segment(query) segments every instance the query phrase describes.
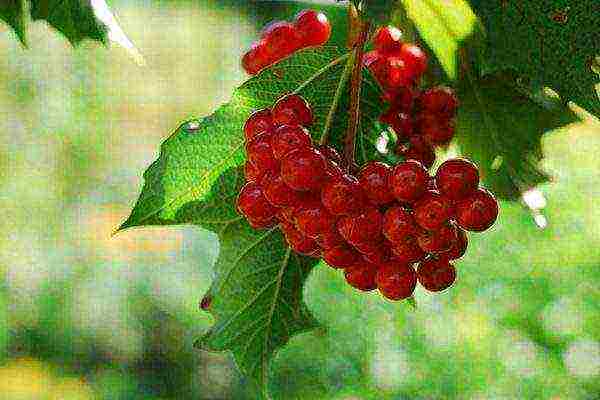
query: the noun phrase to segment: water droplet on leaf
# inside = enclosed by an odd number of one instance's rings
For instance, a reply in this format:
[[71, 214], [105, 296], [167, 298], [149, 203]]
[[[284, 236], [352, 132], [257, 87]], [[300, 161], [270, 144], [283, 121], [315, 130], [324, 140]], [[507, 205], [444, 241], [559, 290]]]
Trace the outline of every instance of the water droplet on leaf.
[[199, 121], [193, 120], [195, 121], [190, 121], [185, 124], [183, 128], [186, 131], [189, 133], [195, 133], [200, 130], [200, 125]]

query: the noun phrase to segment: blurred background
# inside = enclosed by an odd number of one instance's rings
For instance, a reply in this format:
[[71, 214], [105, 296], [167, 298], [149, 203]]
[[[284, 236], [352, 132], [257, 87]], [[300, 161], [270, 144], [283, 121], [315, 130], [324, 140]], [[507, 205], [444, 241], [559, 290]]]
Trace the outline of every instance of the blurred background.
[[[159, 144], [185, 118], [206, 114], [228, 98], [233, 88], [245, 79], [238, 60], [266, 20], [293, 14], [292, 6], [271, 2], [111, 0], [122, 27], [145, 57], [147, 66], [137, 66], [123, 49], [113, 45], [108, 50], [90, 42], [75, 50], [65, 40], [42, 23], [30, 25], [30, 49], [24, 50], [4, 24], [0, 30], [0, 400], [175, 399], [253, 399], [228, 354], [212, 354], [192, 349], [192, 342], [213, 323], [209, 315], [198, 310], [198, 302], [209, 285], [219, 245], [211, 233], [192, 227], [132, 230], [111, 238], [111, 232], [127, 215], [139, 193], [144, 169], [156, 158]], [[484, 236], [474, 236], [466, 258], [458, 264], [459, 280], [452, 290], [432, 296], [417, 288], [418, 310], [353, 291], [333, 269], [316, 267], [304, 291], [309, 306], [328, 329], [298, 336], [279, 354], [272, 367], [273, 399], [552, 399], [600, 399], [600, 164], [600, 124], [590, 118], [544, 136], [545, 167], [556, 179], [541, 188], [547, 199], [548, 228], [540, 231], [529, 212], [518, 203], [503, 203], [499, 223]]]

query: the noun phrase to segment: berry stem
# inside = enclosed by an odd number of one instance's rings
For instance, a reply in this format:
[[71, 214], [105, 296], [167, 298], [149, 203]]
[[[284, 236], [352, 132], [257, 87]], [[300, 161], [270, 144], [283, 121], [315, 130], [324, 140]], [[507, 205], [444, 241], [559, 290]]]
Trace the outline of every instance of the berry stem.
[[360, 22], [360, 32], [353, 51], [353, 63], [351, 77], [349, 118], [348, 127], [345, 139], [344, 157], [350, 171], [355, 169], [355, 162], [354, 157], [356, 137], [360, 121], [360, 98], [362, 79], [362, 62], [365, 44], [368, 39], [368, 35], [370, 27], [370, 22]]
[[349, 56], [344, 69], [336, 90], [332, 103], [327, 116], [321, 137], [319, 143], [323, 145], [327, 144], [328, 140], [328, 136], [341, 98], [349, 78], [351, 74], [354, 63], [354, 53], [352, 52]]

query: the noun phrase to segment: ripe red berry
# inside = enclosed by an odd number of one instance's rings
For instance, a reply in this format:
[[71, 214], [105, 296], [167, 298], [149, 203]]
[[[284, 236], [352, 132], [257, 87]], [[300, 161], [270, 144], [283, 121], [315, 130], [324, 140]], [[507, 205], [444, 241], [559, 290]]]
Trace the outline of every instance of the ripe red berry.
[[423, 50], [417, 45], [408, 43], [404, 43], [401, 47], [399, 58], [402, 60], [413, 79], [419, 79], [423, 74], [427, 68], [427, 57]]
[[246, 182], [258, 182], [262, 176], [263, 171], [262, 171], [258, 168], [251, 162], [247, 160], [244, 166], [244, 171]]
[[344, 216], [340, 218], [337, 225], [341, 236], [349, 243], [355, 245], [365, 243], [374, 243], [380, 241], [383, 221], [383, 217], [377, 208], [371, 206], [363, 209], [358, 215], [352, 216]]
[[342, 236], [339, 233], [336, 226], [335, 226], [322, 233], [315, 239], [319, 246], [323, 249], [330, 249], [341, 245], [346, 243]]
[[248, 160], [256, 166], [261, 171], [275, 172], [279, 170], [279, 163], [273, 156], [272, 148], [270, 142], [270, 136], [263, 134], [256, 137], [246, 144], [246, 149]]
[[401, 300], [410, 297], [413, 293], [417, 282], [417, 278], [414, 268], [406, 264], [394, 262], [391, 262], [380, 267], [376, 275], [376, 281], [378, 289], [382, 295], [391, 300]]
[[412, 235], [406, 237], [404, 241], [392, 244], [391, 249], [393, 255], [393, 259], [397, 260], [398, 262], [411, 264], [423, 260], [427, 254], [419, 247], [416, 236]]
[[295, 219], [298, 229], [307, 237], [315, 238], [332, 228], [336, 223], [336, 218], [333, 216], [321, 206], [300, 210], [295, 214]]
[[320, 253], [317, 243], [312, 239], [305, 236], [291, 224], [282, 222], [281, 227], [283, 233], [290, 247], [296, 252], [300, 254], [309, 256], [314, 257], [318, 257]]
[[277, 209], [267, 201], [263, 194], [262, 188], [257, 183], [249, 182], [242, 187], [237, 199], [237, 205], [238, 211], [250, 219], [257, 220], [264, 220], [269, 219], [275, 216]]
[[415, 203], [414, 208], [414, 218], [418, 225], [427, 230], [438, 230], [443, 224], [449, 220], [453, 213], [453, 205], [451, 201], [443, 196], [438, 191], [427, 191], [420, 200]]
[[389, 185], [394, 195], [399, 201], [410, 202], [417, 200], [424, 194], [429, 176], [427, 171], [420, 162], [409, 160], [395, 165], [389, 178]]
[[433, 147], [420, 136], [410, 136], [408, 143], [399, 143], [396, 149], [396, 153], [402, 156], [407, 160], [414, 160], [419, 162], [427, 169], [431, 167], [435, 161], [436, 156]]
[[453, 265], [444, 257], [437, 258], [431, 257], [420, 264], [417, 270], [417, 277], [420, 284], [426, 289], [433, 292], [437, 292], [445, 290], [453, 284], [456, 278], [456, 271]]
[[382, 231], [384, 236], [392, 243], [402, 243], [410, 235], [414, 235], [416, 232], [416, 227], [414, 219], [410, 211], [400, 206], [395, 206], [390, 208], [385, 212]]
[[387, 88], [395, 88], [407, 86], [410, 84], [413, 78], [413, 72], [401, 58], [392, 56], [386, 59], [385, 70], [385, 81], [381, 84]]
[[[364, 259], [370, 262], [379, 266], [389, 261], [390, 257], [392, 256], [391, 249], [387, 242], [382, 242], [375, 246], [374, 251], [366, 252], [362, 252]], [[360, 251], [360, 248], [357, 249]]]
[[382, 205], [394, 201], [394, 197], [388, 185], [388, 179], [391, 169], [387, 164], [379, 162], [370, 162], [363, 167], [359, 173], [358, 180], [363, 191], [371, 202], [377, 205]]
[[465, 231], [457, 227], [456, 232], [457, 234], [456, 239], [450, 250], [442, 255], [450, 260], [455, 260], [461, 258], [466, 252], [468, 245], [468, 239], [467, 235]]
[[277, 175], [277, 176], [271, 178], [264, 182], [264, 195], [269, 202], [275, 206], [280, 207], [290, 207], [298, 205], [300, 203], [301, 199], [299, 192], [295, 191], [285, 184], [285, 183], [281, 177]]
[[385, 26], [378, 29], [373, 39], [373, 43], [376, 50], [382, 53], [387, 53], [397, 51], [401, 48], [402, 42], [402, 32], [397, 28], [393, 26]]
[[262, 109], [254, 112], [250, 116], [246, 121], [244, 127], [244, 131], [245, 137], [247, 142], [264, 133], [269, 134], [273, 132], [273, 123], [271, 111], [270, 109]]
[[262, 33], [262, 38], [265, 44], [264, 50], [268, 57], [275, 61], [276, 61], [288, 56], [301, 47], [302, 43], [300, 34], [294, 25], [285, 21], [277, 21], [266, 26]]
[[326, 145], [320, 145], [319, 144], [318, 149], [326, 158], [328, 160], [336, 163], [336, 164], [341, 166], [343, 161], [340, 155], [337, 150], [330, 146]]
[[247, 216], [247, 220], [250, 226], [254, 229], [263, 229], [272, 227], [276, 225], [278, 221], [279, 220], [275, 217], [268, 218], [262, 219], [255, 219], [248, 217]]
[[479, 182], [479, 173], [477, 167], [470, 161], [463, 159], [452, 159], [444, 162], [438, 169], [436, 175], [436, 186], [441, 193], [448, 198], [456, 200], [464, 198], [470, 195], [478, 188]]
[[458, 106], [458, 100], [453, 90], [445, 86], [436, 86], [429, 89], [422, 93], [419, 102], [423, 109], [431, 113], [440, 115], [440, 114], [444, 115], [448, 118], [453, 117], [456, 113]]
[[419, 95], [419, 90], [408, 86], [399, 88], [387, 89], [384, 93], [383, 100], [390, 103], [390, 108], [395, 110], [396, 112], [401, 113], [411, 114], [415, 98]]
[[305, 99], [298, 95], [294, 94], [288, 94], [277, 101], [273, 107], [272, 111], [273, 121], [275, 125], [300, 125], [306, 127], [310, 126], [313, 121], [313, 114], [309, 104]]
[[363, 58], [363, 64], [370, 72], [379, 83], [382, 86], [387, 87], [388, 73], [388, 67], [387, 58], [380, 53], [376, 51], [372, 51], [365, 54]]
[[355, 249], [364, 255], [371, 255], [382, 250], [383, 243], [380, 236], [374, 240], [370, 240], [361, 242], [357, 242], [351, 243]]
[[255, 75], [261, 70], [271, 64], [271, 59], [268, 55], [265, 50], [265, 41], [260, 41], [252, 44], [251, 48], [243, 55], [242, 60], [242, 66], [247, 73], [251, 75]]
[[449, 143], [454, 136], [455, 130], [454, 122], [452, 120], [446, 119], [434, 114], [420, 114], [417, 118], [418, 129], [423, 138], [429, 143], [433, 145], [445, 145]]
[[311, 146], [312, 142], [310, 135], [306, 129], [298, 125], [282, 125], [276, 129], [271, 139], [271, 143], [273, 154], [276, 159], [281, 159], [294, 150], [302, 148], [307, 148]]
[[358, 180], [352, 176], [347, 174], [330, 181], [324, 186], [321, 195], [321, 199], [324, 206], [334, 215], [350, 215], [358, 212], [364, 205], [364, 194], [361, 189]]
[[342, 245], [328, 249], [324, 250], [323, 254], [323, 258], [325, 262], [329, 265], [334, 268], [345, 268], [350, 266], [357, 262], [361, 255], [349, 246], [342, 244]]
[[288, 154], [281, 162], [281, 175], [285, 183], [294, 190], [305, 191], [316, 190], [320, 188], [324, 181], [326, 168], [326, 161], [322, 154], [313, 148], [307, 148], [305, 149], [300, 149]]
[[436, 254], [447, 252], [453, 247], [458, 240], [456, 226], [452, 224], [445, 224], [435, 231], [421, 230], [417, 236], [417, 240], [420, 247], [426, 252]]
[[404, 113], [397, 113], [394, 117], [390, 124], [392, 128], [398, 137], [399, 138], [407, 138], [413, 135], [414, 131], [413, 120], [408, 114]]
[[302, 47], [315, 46], [323, 45], [329, 40], [331, 33], [331, 26], [325, 14], [314, 10], [303, 10], [295, 16], [295, 25], [302, 39]]
[[375, 278], [377, 270], [377, 266], [363, 259], [349, 267], [345, 268], [345, 278], [348, 284], [357, 289], [363, 291], [370, 291], [376, 289], [377, 285], [375, 281]]
[[467, 198], [459, 200], [456, 204], [456, 220], [459, 226], [466, 230], [479, 232], [484, 231], [491, 227], [496, 220], [499, 212], [498, 204], [494, 196], [487, 190], [483, 188], [479, 188]]

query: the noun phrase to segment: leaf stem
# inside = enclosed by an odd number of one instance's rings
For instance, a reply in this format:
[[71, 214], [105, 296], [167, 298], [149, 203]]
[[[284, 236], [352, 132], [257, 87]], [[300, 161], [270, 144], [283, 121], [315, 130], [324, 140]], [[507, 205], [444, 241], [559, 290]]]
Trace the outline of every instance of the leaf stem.
[[320, 144], [323, 145], [327, 144], [328, 140], [329, 133], [341, 98], [351, 73], [354, 62], [354, 52], [351, 52], [346, 63], [345, 67], [339, 82], [329, 111], [327, 116], [321, 137], [319, 141]]

